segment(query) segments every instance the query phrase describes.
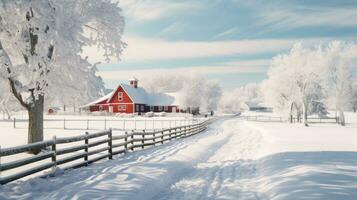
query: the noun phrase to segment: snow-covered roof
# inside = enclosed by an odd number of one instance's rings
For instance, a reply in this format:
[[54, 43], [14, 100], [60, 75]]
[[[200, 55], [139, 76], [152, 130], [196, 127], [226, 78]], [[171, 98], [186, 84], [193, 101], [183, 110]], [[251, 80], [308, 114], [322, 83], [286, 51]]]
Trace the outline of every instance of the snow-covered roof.
[[124, 84], [122, 84], [120, 85], [129, 96], [134, 103], [147, 104], [149, 94], [148, 94], [144, 88], [140, 87], [138, 87], [136, 88], [130, 85]]
[[151, 105], [179, 105], [174, 103], [176, 103], [176, 98], [167, 94], [149, 94], [148, 97], [148, 104]]
[[83, 106], [80, 107], [87, 107], [91, 105], [97, 104], [101, 102], [109, 99], [114, 93], [114, 91], [111, 92], [104, 96], [98, 99]]

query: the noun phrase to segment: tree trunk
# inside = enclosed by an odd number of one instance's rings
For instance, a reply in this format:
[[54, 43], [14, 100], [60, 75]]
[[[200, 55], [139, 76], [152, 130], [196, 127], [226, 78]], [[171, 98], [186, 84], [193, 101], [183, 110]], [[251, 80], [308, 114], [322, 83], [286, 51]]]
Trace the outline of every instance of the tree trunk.
[[305, 102], [303, 102], [303, 122], [305, 126], [308, 126], [307, 115], [307, 103]]
[[339, 109], [339, 118], [341, 126], [345, 126], [345, 118], [344, 113], [342, 109]]
[[10, 120], [11, 119], [11, 115], [8, 109], [6, 108], [4, 108], [4, 112], [6, 113], [8, 119]]
[[[28, 111], [29, 118], [28, 133], [28, 144], [36, 142], [43, 141], [43, 121], [44, 101], [44, 96], [40, 95], [38, 99], [32, 104], [29, 106]], [[31, 152], [34, 153], [38, 153], [38, 151], [36, 152]]]
[[290, 123], [293, 123], [293, 107], [294, 103], [291, 103], [290, 110]]

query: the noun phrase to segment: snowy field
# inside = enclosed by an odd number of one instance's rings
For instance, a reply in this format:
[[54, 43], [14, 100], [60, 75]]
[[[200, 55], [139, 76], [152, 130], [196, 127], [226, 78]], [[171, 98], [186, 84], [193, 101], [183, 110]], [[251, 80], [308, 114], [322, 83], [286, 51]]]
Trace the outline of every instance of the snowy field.
[[[140, 116], [130, 117], [124, 116], [120, 117], [114, 116], [78, 115], [45, 115], [44, 128], [44, 134], [45, 140], [50, 139], [54, 136], [60, 137], [64, 137], [80, 135], [86, 132], [92, 133], [112, 128], [114, 134], [124, 134], [124, 131], [139, 130], [153, 130], [178, 126], [191, 124], [204, 119], [196, 118], [192, 118], [192, 116], [183, 114], [181, 115], [177, 114], [163, 117], [148, 117]], [[14, 120], [0, 120], [0, 146], [3, 148], [26, 144], [27, 142], [27, 130], [28, 122], [26, 113], [19, 113], [13, 117], [16, 118], [16, 124], [14, 129]], [[11, 137], [8, 137], [10, 133]]]
[[[357, 193], [357, 124], [349, 124], [345, 127], [341, 127], [334, 124], [315, 124], [310, 127], [304, 127], [300, 124], [256, 122], [244, 121], [238, 118], [220, 120], [211, 125], [208, 130], [192, 137], [178, 140], [159, 146], [128, 154], [110, 161], [106, 160], [83, 168], [66, 172], [58, 177], [46, 179], [34, 178], [27, 181], [19, 181], [2, 186], [0, 194], [0, 199], [139, 199], [265, 199], [325, 199], [343, 200], [355, 199]], [[353, 113], [348, 113], [349, 119], [357, 119], [357, 115]]]

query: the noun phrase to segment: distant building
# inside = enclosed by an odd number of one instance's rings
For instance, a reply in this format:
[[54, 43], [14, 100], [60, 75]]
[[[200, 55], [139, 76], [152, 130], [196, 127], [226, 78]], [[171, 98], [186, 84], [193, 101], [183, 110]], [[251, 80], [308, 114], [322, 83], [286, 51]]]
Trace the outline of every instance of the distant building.
[[138, 79], [134, 78], [129, 79], [130, 84], [121, 84], [114, 90], [108, 94], [103, 97], [96, 100], [82, 107], [83, 108], [88, 110], [91, 112], [104, 111], [112, 113], [143, 113], [152, 111], [153, 112], [179, 112], [179, 107], [176, 100], [177, 99], [174, 95], [166, 94], [158, 94], [148, 93], [145, 89], [138, 86]]
[[272, 112], [272, 108], [267, 106], [263, 103], [249, 102], [243, 102], [242, 101], [241, 106], [243, 109], [244, 110], [254, 111], [261, 112]]

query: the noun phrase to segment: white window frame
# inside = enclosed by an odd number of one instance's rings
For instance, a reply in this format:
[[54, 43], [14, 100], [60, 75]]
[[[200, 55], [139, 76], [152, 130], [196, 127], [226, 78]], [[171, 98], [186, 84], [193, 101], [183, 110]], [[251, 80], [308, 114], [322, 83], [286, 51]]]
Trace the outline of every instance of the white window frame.
[[135, 107], [135, 112], [139, 112], [140, 110], [140, 105], [136, 104]]
[[126, 105], [118, 105], [118, 111], [126, 111]]
[[164, 106], [164, 111], [169, 111], [169, 106]]
[[141, 105], [141, 111], [145, 111], [145, 106], [143, 105]]
[[163, 106], [158, 106], [158, 111], [163, 111]]
[[118, 100], [119, 102], [123, 101], [123, 92], [118, 92]]

